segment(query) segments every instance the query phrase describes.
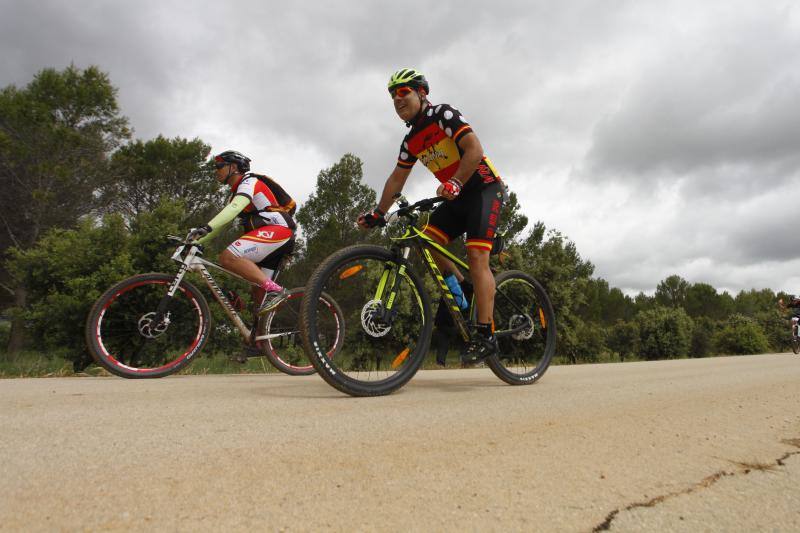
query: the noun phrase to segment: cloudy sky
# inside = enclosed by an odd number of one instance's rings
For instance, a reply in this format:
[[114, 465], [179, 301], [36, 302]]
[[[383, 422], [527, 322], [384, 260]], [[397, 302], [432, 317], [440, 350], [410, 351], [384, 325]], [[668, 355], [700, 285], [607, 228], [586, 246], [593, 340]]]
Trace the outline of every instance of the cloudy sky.
[[[365, 160], [365, 181], [378, 190], [392, 169], [405, 128], [394, 112], [384, 85], [392, 71], [408, 65], [423, 70], [431, 83], [431, 101], [449, 103], [463, 112], [506, 181], [519, 196], [525, 214], [565, 234], [596, 267], [596, 274], [629, 293], [652, 292], [659, 281], [672, 274], [732, 291], [766, 287], [800, 294], [800, 229], [795, 202], [800, 203], [800, 3], [778, 0], [671, 1], [573, 0], [398, 2], [353, 0], [349, 2], [202, 1], [0, 0], [0, 85], [25, 85], [40, 68], [97, 65], [109, 74], [137, 137], [148, 140], [159, 134], [203, 139], [217, 151], [232, 147], [252, 156], [254, 169], [272, 174], [300, 200], [312, 193], [317, 173], [350, 151]], [[437, 181], [418, 164], [405, 190], [412, 199], [434, 194]]]

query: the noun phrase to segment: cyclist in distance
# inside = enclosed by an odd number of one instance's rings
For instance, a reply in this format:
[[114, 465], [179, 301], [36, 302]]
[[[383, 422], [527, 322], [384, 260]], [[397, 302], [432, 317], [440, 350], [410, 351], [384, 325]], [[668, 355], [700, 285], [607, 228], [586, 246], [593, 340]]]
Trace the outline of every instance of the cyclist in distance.
[[783, 298], [778, 299], [778, 307], [784, 312], [791, 310], [792, 315], [791, 320], [793, 334], [797, 336], [798, 330], [797, 332], [798, 323], [800, 320], [800, 297], [796, 296], [790, 296], [788, 304], [784, 302]]
[[[432, 213], [423, 231], [442, 246], [466, 233], [467, 257], [473, 284], [477, 307], [477, 322], [474, 326], [471, 340], [462, 356], [462, 363], [474, 364], [499, 351], [492, 318], [493, 314], [495, 283], [489, 264], [489, 258], [501, 210], [505, 197], [505, 188], [495, 167], [485, 155], [480, 141], [460, 112], [447, 104], [432, 104], [428, 99], [430, 88], [425, 76], [415, 69], [405, 68], [393, 73], [387, 86], [396, 112], [410, 130], [402, 141], [396, 166], [386, 181], [378, 204], [372, 212], [361, 215], [356, 222], [365, 229], [385, 224], [385, 214], [392, 204], [394, 196], [401, 192], [415, 162], [419, 159], [440, 182], [436, 194], [446, 199]], [[439, 268], [445, 276], [453, 274], [461, 283], [465, 278], [452, 261], [435, 252], [434, 257]]]
[[229, 245], [219, 256], [219, 262], [222, 267], [258, 285], [261, 290], [253, 288], [253, 302], [260, 302], [259, 313], [263, 313], [275, 308], [287, 292], [272, 279], [284, 255], [293, 252], [295, 223], [292, 217], [297, 205], [279, 184], [267, 176], [250, 173], [250, 159], [237, 151], [229, 150], [214, 156], [216, 180], [230, 187], [231, 193], [227, 205], [205, 225], [190, 231], [190, 239], [198, 239], [200, 244], [206, 242], [222, 228], [238, 216], [245, 233]]

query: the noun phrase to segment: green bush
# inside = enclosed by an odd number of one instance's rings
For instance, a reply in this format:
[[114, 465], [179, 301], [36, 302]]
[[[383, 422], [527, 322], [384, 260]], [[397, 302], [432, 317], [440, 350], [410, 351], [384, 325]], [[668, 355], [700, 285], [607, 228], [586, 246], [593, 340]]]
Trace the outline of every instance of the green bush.
[[13, 274], [23, 281], [28, 290], [30, 304], [22, 313], [27, 323], [30, 348], [49, 354], [57, 352], [72, 361], [87, 360], [88, 355], [84, 341], [84, 327], [87, 316], [95, 300], [113, 284], [136, 273], [173, 268], [169, 259], [170, 250], [164, 246], [164, 235], [177, 232], [182, 210], [181, 204], [165, 204], [133, 223], [138, 231], [134, 236], [128, 231], [120, 215], [107, 215], [99, 224], [89, 219], [85, 220], [74, 230], [52, 230], [26, 251], [13, 249], [8, 264]]
[[701, 316], [694, 319], [694, 327], [691, 339], [690, 355], [693, 357], [706, 357], [713, 354], [714, 344], [713, 339], [716, 328], [716, 322], [706, 316]]
[[690, 350], [693, 327], [693, 321], [682, 308], [672, 308], [657, 306], [652, 309], [639, 312], [635, 319], [639, 327], [640, 335], [640, 355], [647, 360], [684, 357], [688, 355]]
[[731, 354], [754, 354], [769, 352], [769, 344], [762, 327], [753, 319], [740, 314], [733, 314], [726, 323], [714, 336], [714, 343], [718, 353]]

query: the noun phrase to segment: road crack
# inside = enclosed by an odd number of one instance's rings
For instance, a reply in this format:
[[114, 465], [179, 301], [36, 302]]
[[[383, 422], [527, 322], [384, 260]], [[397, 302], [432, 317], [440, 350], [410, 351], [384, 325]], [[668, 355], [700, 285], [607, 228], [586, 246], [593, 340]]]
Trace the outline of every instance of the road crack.
[[[739, 468], [735, 471], [722, 470], [704, 478], [699, 482], [685, 489], [660, 495], [643, 502], [636, 502], [610, 512], [604, 521], [592, 529], [593, 533], [609, 530], [616, 517], [622, 512], [640, 508], [648, 508], [653, 507], [669, 499], [683, 495], [687, 495], [712, 486], [721, 479], [728, 476], [747, 475], [754, 471], [775, 471], [780, 467], [784, 467], [786, 459], [795, 455], [800, 455], [800, 451], [792, 451], [786, 453], [771, 463], [751, 463], [730, 461]], [[785, 439], [780, 442], [800, 449], [800, 438], [795, 439]]]

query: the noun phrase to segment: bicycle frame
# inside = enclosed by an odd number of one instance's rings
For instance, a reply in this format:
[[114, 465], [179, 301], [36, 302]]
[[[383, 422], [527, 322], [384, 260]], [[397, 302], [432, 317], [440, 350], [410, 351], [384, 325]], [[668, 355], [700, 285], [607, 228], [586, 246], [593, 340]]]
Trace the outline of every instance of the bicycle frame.
[[[225, 313], [245, 340], [249, 340], [253, 334], [253, 329], [247, 326], [233, 305], [216, 282], [207, 267], [219, 270], [252, 286], [257, 285], [243, 277], [197, 255], [198, 246], [182, 244], [176, 249], [171, 258], [181, 265], [175, 279], [168, 289], [168, 297], [173, 297], [179, 285], [186, 273], [190, 271], [199, 273], [205, 282], [215, 299], [222, 307]], [[260, 341], [289, 335], [292, 333], [276, 333], [256, 336], [253, 340]], [[189, 246], [188, 251], [184, 254], [185, 246]], [[279, 270], [276, 270], [273, 277], [276, 278]]]
[[[415, 226], [416, 218], [412, 216], [406, 225], [404, 233], [399, 237], [391, 237], [395, 243], [391, 248], [406, 261], [409, 257], [411, 248], [415, 249], [420, 256], [424, 258], [427, 269], [431, 276], [437, 281], [441, 293], [447, 304], [447, 308], [463, 340], [468, 343], [471, 336], [467, 322], [464, 318], [454, 296], [447, 286], [443, 275], [433, 257], [434, 250], [469, 272], [470, 268], [467, 263], [460, 259]], [[387, 264], [381, 277], [375, 296], [375, 300], [382, 300], [387, 285], [391, 285], [388, 295], [386, 306], [386, 313], [391, 312], [399, 283], [399, 278], [403, 276], [407, 266], [403, 263], [398, 262], [397, 274], [392, 283], [388, 283], [392, 268]], [[513, 329], [494, 332], [499, 337], [512, 335], [525, 329], [528, 325], [524, 323]], [[495, 293], [504, 298], [522, 314], [527, 314], [515, 302], [501, 291]], [[539, 319], [544, 327], [544, 318], [540, 311]], [[470, 306], [474, 304], [474, 299]]]

